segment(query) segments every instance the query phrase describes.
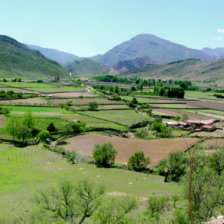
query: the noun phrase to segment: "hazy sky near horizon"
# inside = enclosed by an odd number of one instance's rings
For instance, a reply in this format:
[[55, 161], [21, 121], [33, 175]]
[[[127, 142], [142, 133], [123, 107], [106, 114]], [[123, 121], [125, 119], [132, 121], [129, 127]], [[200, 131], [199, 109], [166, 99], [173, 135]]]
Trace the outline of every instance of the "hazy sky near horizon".
[[139, 34], [147, 33], [155, 35], [173, 42], [182, 44], [188, 47], [199, 49], [206, 47], [224, 47], [224, 0], [120, 0], [7, 0], [0, 0], [1, 5], [0, 10], [0, 33], [14, 38], [21, 42], [28, 44], [32, 44], [44, 47], [57, 49], [75, 54], [79, 56], [91, 56], [104, 53], [116, 45], [130, 39]]

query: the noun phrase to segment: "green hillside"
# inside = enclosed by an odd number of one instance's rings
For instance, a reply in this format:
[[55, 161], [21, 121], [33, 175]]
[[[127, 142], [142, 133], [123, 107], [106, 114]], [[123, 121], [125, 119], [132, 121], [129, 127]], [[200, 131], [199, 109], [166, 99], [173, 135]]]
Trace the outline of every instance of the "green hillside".
[[65, 66], [66, 69], [72, 73], [76, 75], [97, 75], [106, 73], [108, 70], [107, 68], [99, 63], [89, 59], [84, 59], [82, 60], [76, 60], [66, 65]]
[[119, 73], [120, 76], [139, 77], [146, 78], [150, 78], [181, 79], [185, 79], [205, 81], [215, 81], [222, 80], [224, 76], [224, 59], [221, 59], [217, 61], [213, 62], [205, 62], [198, 60], [188, 59], [190, 60], [187, 60], [176, 62], [171, 63], [163, 65], [151, 65], [146, 67], [134, 69], [124, 72]]
[[0, 77], [13, 77], [18, 76], [26, 78], [44, 78], [56, 76], [65, 76], [69, 74], [65, 69], [55, 62], [48, 59], [43, 56], [40, 52], [33, 50], [29, 49], [26, 45], [22, 44], [11, 38], [7, 36], [0, 35]]

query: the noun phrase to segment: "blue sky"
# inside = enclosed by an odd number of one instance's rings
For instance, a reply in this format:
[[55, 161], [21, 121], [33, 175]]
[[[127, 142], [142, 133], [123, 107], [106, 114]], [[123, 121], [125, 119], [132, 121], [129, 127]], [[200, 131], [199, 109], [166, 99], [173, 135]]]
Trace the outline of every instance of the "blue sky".
[[206, 46], [211, 47], [224, 47], [224, 0], [118, 0], [4, 0], [0, 0], [0, 34], [4, 34], [12, 37], [23, 43], [32, 44], [73, 53], [79, 56], [92, 56], [97, 54], [104, 53], [116, 45], [142, 33], [150, 33], [174, 42], [179, 43], [192, 48], [200, 49]]

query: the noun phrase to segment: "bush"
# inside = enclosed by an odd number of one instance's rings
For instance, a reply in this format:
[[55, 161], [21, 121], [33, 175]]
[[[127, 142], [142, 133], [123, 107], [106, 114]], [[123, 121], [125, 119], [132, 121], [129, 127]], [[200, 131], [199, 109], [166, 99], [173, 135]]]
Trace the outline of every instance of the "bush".
[[37, 136], [37, 138], [39, 138], [43, 141], [44, 141], [48, 138], [50, 138], [50, 132], [45, 130], [41, 131]]
[[114, 164], [115, 160], [115, 156], [117, 155], [117, 150], [113, 147], [112, 143], [107, 143], [100, 145], [96, 145], [94, 150], [93, 153], [93, 157], [97, 166], [102, 167], [110, 167]]
[[135, 132], [135, 136], [139, 138], [145, 139], [149, 137], [149, 133], [147, 129], [145, 128], [141, 128], [137, 129], [137, 131]]
[[67, 132], [73, 132], [74, 134], [78, 134], [84, 132], [86, 130], [85, 126], [87, 125], [83, 122], [77, 121], [79, 122], [74, 123], [70, 123], [66, 126], [67, 130]]
[[152, 108], [148, 108], [147, 111], [147, 113], [150, 117], [152, 114]]
[[182, 121], [187, 121], [189, 118], [190, 117], [186, 114], [183, 114], [182, 119]]
[[144, 152], [135, 152], [134, 155], [129, 158], [128, 167], [128, 169], [141, 172], [142, 171], [146, 170], [147, 169], [147, 165], [149, 165], [151, 163], [150, 158], [144, 156]]
[[57, 131], [56, 127], [54, 125], [52, 121], [48, 126], [47, 129], [49, 132], [53, 132]]
[[96, 111], [98, 107], [98, 103], [96, 102], [89, 102], [88, 106], [90, 111]]

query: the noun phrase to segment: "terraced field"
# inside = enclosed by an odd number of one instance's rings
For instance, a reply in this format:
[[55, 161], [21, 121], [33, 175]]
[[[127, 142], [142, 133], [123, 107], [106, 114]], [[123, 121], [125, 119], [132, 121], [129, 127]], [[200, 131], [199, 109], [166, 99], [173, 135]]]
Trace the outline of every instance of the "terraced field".
[[41, 106], [47, 106], [52, 104], [45, 99], [40, 97], [36, 97], [34, 98], [23, 99], [11, 100], [6, 100], [0, 101], [1, 104], [4, 105], [23, 105], [38, 106], [38, 105]]

